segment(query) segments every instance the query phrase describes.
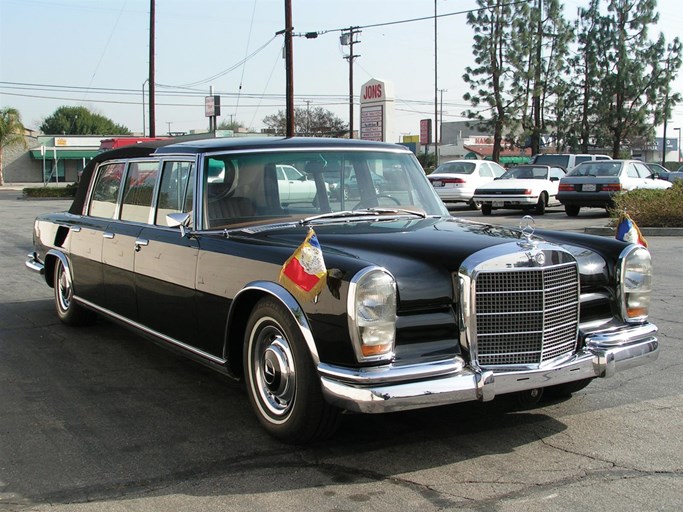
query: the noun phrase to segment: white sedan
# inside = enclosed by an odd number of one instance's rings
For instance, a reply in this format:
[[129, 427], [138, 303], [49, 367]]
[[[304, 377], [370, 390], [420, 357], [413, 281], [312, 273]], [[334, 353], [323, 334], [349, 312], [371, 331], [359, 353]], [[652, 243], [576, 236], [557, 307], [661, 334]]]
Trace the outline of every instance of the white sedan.
[[283, 206], [287, 206], [293, 203], [313, 203], [316, 198], [317, 190], [315, 181], [308, 178], [296, 168], [290, 165], [277, 164], [276, 169], [280, 201]]
[[481, 202], [482, 215], [490, 215], [493, 209], [504, 208], [513, 208], [534, 209], [537, 215], [544, 215], [547, 206], [558, 204], [557, 196], [560, 179], [565, 176], [565, 170], [558, 166], [536, 165], [521, 165], [510, 169], [498, 179], [490, 183], [481, 186], [476, 189], [473, 197], [474, 201]]
[[437, 167], [428, 177], [436, 192], [444, 203], [453, 202], [464, 202], [469, 204], [471, 208], [478, 209], [481, 205], [472, 199], [476, 188], [497, 178], [504, 174], [505, 169], [494, 161], [471, 160], [457, 160], [444, 163]]

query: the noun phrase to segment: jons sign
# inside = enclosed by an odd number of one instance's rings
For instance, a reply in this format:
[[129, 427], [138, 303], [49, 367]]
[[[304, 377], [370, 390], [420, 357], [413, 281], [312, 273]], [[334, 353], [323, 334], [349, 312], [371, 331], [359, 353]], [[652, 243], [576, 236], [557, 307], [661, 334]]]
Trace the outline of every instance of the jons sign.
[[362, 100], [379, 100], [384, 98], [383, 84], [379, 83], [372, 84], [366, 84], [363, 89], [362, 94]]

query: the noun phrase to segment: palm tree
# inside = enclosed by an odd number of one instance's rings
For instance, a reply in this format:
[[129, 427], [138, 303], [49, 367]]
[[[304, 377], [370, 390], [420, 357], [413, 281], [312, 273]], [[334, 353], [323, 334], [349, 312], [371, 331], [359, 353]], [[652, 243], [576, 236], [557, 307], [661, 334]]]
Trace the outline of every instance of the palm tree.
[[4, 170], [3, 159], [3, 151], [5, 147], [9, 147], [17, 145], [26, 145], [24, 136], [25, 128], [22, 123], [18, 110], [11, 108], [0, 109], [0, 186], [4, 185], [3, 168]]

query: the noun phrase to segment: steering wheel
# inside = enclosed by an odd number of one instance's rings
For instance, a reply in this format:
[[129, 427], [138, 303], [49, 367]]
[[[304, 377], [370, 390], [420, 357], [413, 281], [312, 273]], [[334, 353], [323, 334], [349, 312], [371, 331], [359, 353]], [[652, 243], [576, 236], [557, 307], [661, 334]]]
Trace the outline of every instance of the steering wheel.
[[[384, 198], [388, 199], [392, 201], [398, 206], [402, 203], [396, 198], [390, 195], [384, 194], [377, 194], [376, 197], [379, 201], [380, 198]], [[359, 201], [353, 208], [353, 210], [359, 209], [364, 204], [363, 201]]]

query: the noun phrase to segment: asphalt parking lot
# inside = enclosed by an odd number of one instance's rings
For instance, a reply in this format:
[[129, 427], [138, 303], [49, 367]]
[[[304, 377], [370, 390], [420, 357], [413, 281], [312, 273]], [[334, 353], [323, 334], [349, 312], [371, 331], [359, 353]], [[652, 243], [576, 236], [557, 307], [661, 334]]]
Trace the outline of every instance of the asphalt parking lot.
[[[345, 416], [337, 437], [319, 446], [293, 447], [274, 441], [260, 429], [240, 386], [104, 320], [89, 328], [69, 328], [59, 323], [53, 308], [51, 291], [40, 278], [24, 269], [25, 256], [31, 249], [32, 220], [38, 213], [67, 209], [69, 202], [17, 200], [18, 192], [0, 191], [0, 511], [160, 511], [385, 510], [394, 512], [450, 510], [475, 511], [679, 511], [683, 505], [683, 361], [681, 303], [683, 284], [679, 261], [683, 241], [676, 237], [649, 237], [655, 268], [652, 319], [660, 328], [660, 358], [655, 362], [596, 382], [570, 399], [545, 401], [532, 410], [519, 410], [509, 399], [393, 414]], [[537, 227], [582, 231], [587, 226], [606, 226], [608, 219], [602, 210], [587, 210], [570, 220], [560, 208], [551, 208], [545, 216], [536, 218]], [[455, 215], [515, 226], [522, 213], [504, 210], [484, 219], [479, 212], [454, 208]]]

